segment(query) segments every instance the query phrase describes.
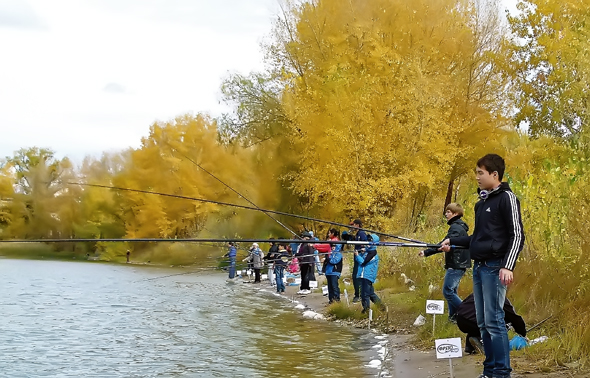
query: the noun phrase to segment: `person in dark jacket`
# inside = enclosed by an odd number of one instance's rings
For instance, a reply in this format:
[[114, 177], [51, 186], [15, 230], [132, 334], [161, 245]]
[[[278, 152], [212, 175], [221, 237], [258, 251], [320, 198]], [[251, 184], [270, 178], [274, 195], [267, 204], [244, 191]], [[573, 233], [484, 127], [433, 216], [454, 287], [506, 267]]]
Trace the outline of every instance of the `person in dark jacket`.
[[503, 305], [505, 300], [507, 287], [513, 280], [513, 272], [519, 253], [523, 248], [525, 239], [518, 200], [507, 183], [502, 182], [505, 169], [504, 159], [496, 154], [488, 154], [477, 161], [476, 168], [476, 176], [479, 188], [479, 200], [475, 206], [475, 224], [472, 236], [444, 239], [440, 249], [448, 253], [452, 250], [451, 245], [465, 246], [470, 248], [471, 257], [474, 261], [473, 274], [473, 283], [477, 322], [481, 333], [485, 355], [483, 377], [503, 378], [511, 375], [508, 334], [505, 326]]
[[[309, 284], [309, 281], [315, 281], [314, 268], [315, 264], [314, 251], [313, 245], [308, 242], [301, 244], [295, 256], [298, 260], [301, 274], [301, 282], [300, 289], [297, 294], [310, 294], [311, 292]], [[312, 238], [311, 234], [308, 232], [304, 232], [302, 235], [303, 240], [308, 241]]]
[[[457, 291], [460, 281], [467, 269], [471, 267], [471, 261], [468, 249], [454, 249], [454, 251], [445, 254], [445, 266], [446, 271], [443, 286], [443, 293], [448, 305], [449, 321], [455, 322], [456, 309], [462, 303]], [[464, 214], [462, 206], [456, 203], [451, 203], [446, 206], [445, 215], [449, 229], [445, 238], [461, 237], [468, 236], [469, 227], [461, 218]], [[420, 256], [427, 257], [442, 252], [436, 249], [428, 249], [420, 252]]]
[[[355, 257], [353, 264], [352, 278], [354, 290], [354, 296], [352, 302], [355, 303], [360, 301], [361, 281], [358, 277], [359, 263]], [[367, 241], [367, 236], [365, 232], [362, 228], [362, 223], [360, 219], [355, 219], [350, 225], [357, 230], [354, 239], [356, 241]], [[365, 247], [362, 245], [355, 245], [354, 250], [355, 254], [361, 254], [365, 252]]]
[[285, 284], [283, 280], [284, 276], [284, 272], [287, 265], [287, 260], [289, 256], [285, 245], [278, 245], [278, 252], [274, 256], [273, 272], [276, 279], [276, 283], [277, 293], [285, 293]]
[[264, 260], [268, 267], [268, 271], [267, 273], [270, 284], [273, 286], [275, 285], [274, 273], [274, 269], [273, 264], [275, 260], [277, 257], [279, 251], [279, 247], [275, 242], [271, 242], [271, 245], [268, 251], [268, 252], [264, 258]]
[[[457, 309], [456, 316], [458, 326], [461, 331], [467, 334], [465, 348], [465, 353], [470, 354], [476, 351], [482, 353], [483, 349], [480, 332], [477, 322], [475, 304], [473, 294], [469, 294], [462, 302]], [[524, 337], [526, 337], [527, 332], [525, 323], [523, 319], [520, 315], [517, 315], [510, 301], [506, 297], [503, 308], [505, 315], [505, 322], [507, 327], [511, 326], [515, 332]]]

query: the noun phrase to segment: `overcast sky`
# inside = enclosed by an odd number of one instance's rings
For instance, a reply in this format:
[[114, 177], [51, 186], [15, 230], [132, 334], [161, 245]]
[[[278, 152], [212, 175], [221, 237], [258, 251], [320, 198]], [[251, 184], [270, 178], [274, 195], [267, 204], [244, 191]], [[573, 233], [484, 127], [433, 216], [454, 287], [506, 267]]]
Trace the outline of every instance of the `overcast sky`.
[[248, 73], [264, 68], [260, 44], [270, 31], [272, 22], [278, 11], [278, 0], [0, 0], [0, 158], [12, 155], [18, 148], [35, 146], [52, 148], [59, 157], [68, 156], [79, 162], [86, 155], [99, 155], [104, 151], [114, 151], [139, 146], [141, 137], [148, 135], [150, 125], [156, 120], [167, 121], [181, 114], [203, 112], [216, 116], [228, 109], [220, 101], [220, 86], [222, 79], [232, 72]]
[[166, 121], [184, 113], [208, 112], [215, 117], [227, 108], [219, 101], [221, 80], [231, 72], [247, 72], [264, 69], [260, 44], [270, 31], [273, 18], [277, 13], [277, 0], [0, 0], [0, 116], [0, 157], [11, 155], [19, 148], [35, 146], [52, 148], [60, 157], [67, 155], [79, 161], [87, 154], [99, 155], [103, 151], [139, 146], [141, 136], [148, 135], [150, 125], [156, 120]]

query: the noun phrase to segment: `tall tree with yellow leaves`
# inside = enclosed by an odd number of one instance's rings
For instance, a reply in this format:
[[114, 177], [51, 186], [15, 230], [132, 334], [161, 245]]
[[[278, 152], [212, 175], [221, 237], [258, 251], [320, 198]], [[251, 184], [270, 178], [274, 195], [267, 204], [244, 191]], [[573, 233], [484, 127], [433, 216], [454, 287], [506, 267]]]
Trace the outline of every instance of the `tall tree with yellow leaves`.
[[503, 127], [505, 85], [493, 58], [503, 38], [498, 28], [499, 17], [493, 3], [447, 0], [434, 2], [425, 0], [411, 2], [378, 0], [353, 1], [322, 0], [285, 5], [284, 17], [277, 23], [274, 42], [268, 49], [272, 65], [284, 84], [283, 106], [290, 122], [293, 152], [298, 157], [299, 169], [292, 177], [292, 190], [316, 204], [335, 204], [346, 213], [371, 217], [376, 225], [388, 223], [394, 214], [400, 215], [399, 203], [404, 203], [403, 216], [415, 218], [432, 192], [442, 193], [453, 188], [453, 179], [467, 172], [478, 154], [499, 147], [496, 143]]

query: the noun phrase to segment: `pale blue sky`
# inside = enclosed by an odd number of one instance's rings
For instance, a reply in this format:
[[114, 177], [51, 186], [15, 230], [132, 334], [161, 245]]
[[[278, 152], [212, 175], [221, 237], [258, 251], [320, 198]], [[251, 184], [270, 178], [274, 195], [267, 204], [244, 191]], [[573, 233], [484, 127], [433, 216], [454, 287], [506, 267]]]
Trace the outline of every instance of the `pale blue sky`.
[[79, 162], [86, 155], [99, 155], [104, 151], [114, 151], [139, 146], [141, 137], [147, 135], [151, 124], [156, 120], [166, 121], [184, 113], [208, 112], [215, 117], [228, 109], [220, 101], [220, 86], [222, 79], [232, 72], [246, 73], [264, 68], [260, 44], [268, 35], [278, 10], [278, 0], [0, 0], [0, 49], [2, 56], [0, 67], [0, 158], [11, 155], [19, 148], [36, 146], [52, 148], [59, 157], [67, 155]]

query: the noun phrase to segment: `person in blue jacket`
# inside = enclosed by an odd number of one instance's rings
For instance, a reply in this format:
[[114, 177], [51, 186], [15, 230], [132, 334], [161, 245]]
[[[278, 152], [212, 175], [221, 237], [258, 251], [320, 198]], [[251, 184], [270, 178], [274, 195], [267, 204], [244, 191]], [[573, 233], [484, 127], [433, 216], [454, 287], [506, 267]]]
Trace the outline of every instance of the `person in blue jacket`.
[[[354, 257], [355, 261], [358, 265], [357, 278], [360, 282], [361, 302], [363, 308], [362, 312], [365, 313], [369, 311], [371, 301], [376, 304], [381, 304], [381, 300], [374, 292], [373, 284], [376, 280], [378, 270], [379, 258], [377, 254], [377, 249], [375, 244], [366, 247], [364, 251], [354, 250]], [[376, 235], [367, 235], [367, 241], [379, 242], [379, 237]]]
[[[340, 290], [338, 282], [341, 275], [343, 263], [343, 259], [341, 251], [342, 244], [336, 244], [331, 246], [331, 251], [326, 255], [323, 270], [327, 280], [328, 288], [328, 295], [329, 303], [338, 302], [340, 301]], [[329, 240], [334, 241], [339, 240], [339, 232], [335, 229], [331, 229], [329, 232]]]
[[237, 249], [234, 243], [231, 241], [228, 245], [229, 249], [228, 253], [224, 256], [229, 257], [229, 279], [233, 279], [235, 277], [236, 267], [236, 263]]

